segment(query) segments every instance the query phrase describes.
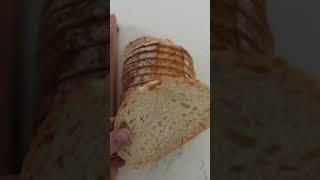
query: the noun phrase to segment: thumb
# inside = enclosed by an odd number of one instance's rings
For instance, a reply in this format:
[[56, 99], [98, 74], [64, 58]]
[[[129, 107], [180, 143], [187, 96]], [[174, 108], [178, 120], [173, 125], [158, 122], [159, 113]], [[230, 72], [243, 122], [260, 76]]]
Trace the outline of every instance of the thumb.
[[130, 143], [130, 138], [129, 131], [126, 129], [116, 129], [110, 133], [110, 155], [111, 155], [117, 152], [122, 149], [122, 148]]

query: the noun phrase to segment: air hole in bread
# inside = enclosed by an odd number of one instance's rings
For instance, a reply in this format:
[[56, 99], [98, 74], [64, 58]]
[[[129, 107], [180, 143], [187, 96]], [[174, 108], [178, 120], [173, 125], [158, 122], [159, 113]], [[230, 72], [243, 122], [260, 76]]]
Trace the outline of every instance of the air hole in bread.
[[195, 106], [191, 109], [194, 111], [195, 111], [199, 108]]
[[144, 123], [145, 121], [146, 120], [142, 117], [139, 118], [141, 123]]
[[124, 103], [122, 107], [123, 108], [125, 108], [127, 105], [127, 103]]
[[142, 165], [144, 163], [140, 161], [140, 162], [137, 163], [138, 166]]
[[134, 99], [131, 103], [131, 105], [134, 105], [135, 104], [135, 100]]
[[129, 122], [129, 124], [132, 124], [134, 121], [134, 119], [131, 119]]
[[155, 146], [155, 152], [158, 152], [160, 149], [161, 148], [157, 146], [156, 148]]
[[124, 148], [123, 151], [124, 152], [129, 156], [133, 156], [132, 155], [128, 150]]
[[163, 126], [162, 121], [159, 121], [158, 124], [159, 127], [162, 127]]
[[172, 99], [173, 102], [176, 102], [176, 99]]
[[121, 123], [119, 128], [128, 128], [128, 124], [124, 121], [122, 122]]
[[184, 117], [188, 116], [186, 114], [182, 114], [183, 118]]
[[190, 105], [186, 103], [182, 102], [181, 101], [181, 106], [187, 109], [190, 108]]
[[206, 129], [206, 127], [203, 123], [199, 123], [199, 124], [202, 128]]

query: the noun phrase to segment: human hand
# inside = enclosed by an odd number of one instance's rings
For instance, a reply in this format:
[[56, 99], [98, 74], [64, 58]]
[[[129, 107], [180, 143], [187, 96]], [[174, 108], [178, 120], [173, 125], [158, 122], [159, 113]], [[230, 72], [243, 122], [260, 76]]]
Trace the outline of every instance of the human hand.
[[130, 143], [130, 137], [128, 129], [121, 129], [113, 130], [113, 126], [115, 118], [110, 118], [110, 163], [111, 161], [110, 167], [111, 165], [110, 170], [111, 180], [116, 180], [117, 170], [119, 168], [125, 165], [125, 161], [115, 154], [117, 153], [117, 152]]

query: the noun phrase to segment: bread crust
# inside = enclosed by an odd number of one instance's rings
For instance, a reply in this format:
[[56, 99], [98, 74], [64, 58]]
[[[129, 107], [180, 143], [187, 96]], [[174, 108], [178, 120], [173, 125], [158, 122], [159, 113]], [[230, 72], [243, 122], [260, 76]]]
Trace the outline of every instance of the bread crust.
[[122, 71], [122, 75], [126, 73], [126, 72], [136, 68], [138, 68], [142, 66], [164, 66], [173, 67], [178, 69], [182, 69], [188, 73], [195, 75], [194, 70], [192, 65], [190, 65], [184, 61], [173, 57], [166, 57], [156, 56], [158, 57], [150, 58], [143, 58], [126, 65], [124, 67]]
[[141, 46], [136, 48], [135, 50], [130, 53], [125, 57], [125, 63], [124, 61], [125, 65], [129, 59], [135, 56], [149, 52], [163, 52], [175, 54], [183, 57], [192, 63], [192, 58], [190, 54], [183, 48], [180, 46], [173, 44], [169, 44], [161, 42], [156, 42], [154, 43], [150, 43], [142, 45]]
[[[207, 85], [206, 85], [198, 80], [193, 79], [177, 78], [162, 78], [164, 79], [151, 81], [145, 84], [141, 87], [135, 89], [129, 92], [128, 93], [124, 98], [120, 106], [118, 112], [118, 116], [127, 104], [130, 99], [135, 97], [137, 93], [143, 93], [147, 91], [153, 91], [155, 85], [160, 86], [165, 83], [173, 82], [178, 83], [184, 83], [192, 85], [205, 93], [210, 93], [210, 90]], [[144, 168], [159, 161], [159, 160], [163, 158], [174, 151], [179, 148], [199, 135], [210, 127], [210, 121], [207, 121], [207, 124], [205, 124], [199, 128], [195, 130], [190, 134], [182, 139], [182, 141], [174, 146], [168, 149], [162, 149], [162, 150], [156, 158], [152, 161], [146, 161], [146, 163], [141, 166], [137, 166], [128, 164], [129, 167], [136, 170], [139, 170]], [[122, 122], [125, 122], [120, 120], [117, 115], [115, 120], [114, 127], [114, 129], [119, 129]], [[121, 151], [117, 153], [121, 158], [125, 159], [128, 157]]]
[[138, 62], [144, 61], [150, 59], [164, 59], [176, 61], [181, 63], [189, 67], [190, 67], [191, 70], [193, 70], [193, 61], [176, 50], [172, 49], [165, 49], [160, 48], [150, 51], [143, 51], [140, 53], [135, 54], [126, 58], [125, 63], [124, 61], [124, 66], [128, 66], [133, 63]]
[[131, 82], [129, 81], [135, 78], [135, 77], [148, 75], [149, 74], [166, 74], [171, 75], [184, 77], [188, 78], [192, 78], [193, 76], [181, 69], [174, 68], [166, 66], [145, 66], [147, 67], [143, 67], [137, 68], [128, 72], [124, 75], [122, 77], [122, 81], [127, 82]]
[[162, 39], [149, 36], [145, 36], [137, 39], [131, 42], [126, 46], [123, 59], [125, 59], [123, 66], [122, 73], [122, 91], [121, 100], [127, 94], [126, 92], [129, 88], [131, 89], [145, 85], [143, 84], [153, 80], [160, 79], [163, 77], [180, 77], [193, 79], [197, 77], [196, 76], [193, 65], [193, 61], [191, 55], [182, 47], [178, 45], [167, 39]]

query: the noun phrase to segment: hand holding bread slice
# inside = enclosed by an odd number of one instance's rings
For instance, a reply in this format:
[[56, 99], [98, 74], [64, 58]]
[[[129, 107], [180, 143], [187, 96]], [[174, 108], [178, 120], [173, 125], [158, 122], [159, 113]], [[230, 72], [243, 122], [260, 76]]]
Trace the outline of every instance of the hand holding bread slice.
[[[132, 42], [126, 47], [125, 54], [125, 61], [122, 74], [122, 98], [114, 126], [115, 129], [126, 128], [130, 130], [132, 137], [132, 143], [120, 151], [118, 155], [125, 160], [128, 167], [134, 169], [142, 169], [156, 162], [175, 150], [209, 128], [210, 124], [210, 90], [208, 86], [196, 79], [192, 59], [190, 54], [186, 50], [170, 41], [152, 37], [142, 37]], [[146, 68], [142, 65], [146, 63], [150, 63]], [[144, 58], [135, 58], [135, 57], [144, 55]], [[175, 56], [179, 57], [178, 60], [170, 57]], [[150, 65], [151, 58], [154, 63]], [[133, 68], [132, 62], [136, 63]], [[167, 55], [167, 59], [162, 58]], [[166, 62], [171, 60], [171, 64]]]

